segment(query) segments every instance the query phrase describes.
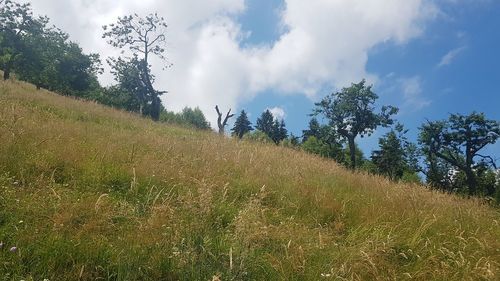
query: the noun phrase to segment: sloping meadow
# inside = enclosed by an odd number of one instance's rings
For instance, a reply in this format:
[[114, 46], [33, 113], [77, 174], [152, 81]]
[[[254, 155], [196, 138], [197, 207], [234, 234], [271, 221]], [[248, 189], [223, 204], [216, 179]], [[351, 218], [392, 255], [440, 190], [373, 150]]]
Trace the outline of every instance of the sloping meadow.
[[429, 191], [423, 187], [392, 183], [380, 177], [352, 173], [329, 161], [291, 149], [222, 138], [215, 134], [159, 124], [125, 112], [118, 111], [92, 103], [59, 96], [19, 82], [0, 82], [0, 280], [332, 280], [498, 280], [500, 276], [500, 211], [478, 201]]

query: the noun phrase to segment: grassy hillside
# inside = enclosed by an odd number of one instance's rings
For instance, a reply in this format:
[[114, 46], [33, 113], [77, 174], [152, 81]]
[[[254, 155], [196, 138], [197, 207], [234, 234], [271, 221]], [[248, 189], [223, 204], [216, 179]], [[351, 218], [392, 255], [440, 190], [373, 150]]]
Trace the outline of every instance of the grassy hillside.
[[66, 98], [17, 82], [0, 82], [0, 239], [4, 244], [0, 252], [0, 280], [229, 280], [500, 280], [500, 212], [477, 201], [432, 192], [418, 186], [398, 185], [379, 177], [350, 173], [332, 162], [289, 149], [224, 139], [214, 134], [167, 126], [95, 104]]

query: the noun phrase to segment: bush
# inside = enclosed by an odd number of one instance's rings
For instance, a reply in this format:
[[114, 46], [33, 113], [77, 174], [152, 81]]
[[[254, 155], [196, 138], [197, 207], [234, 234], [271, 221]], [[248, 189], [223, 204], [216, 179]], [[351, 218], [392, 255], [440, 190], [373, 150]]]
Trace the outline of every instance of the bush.
[[256, 131], [247, 133], [243, 136], [243, 140], [247, 140], [252, 141], [263, 143], [274, 143], [274, 141], [265, 133], [261, 131], [257, 130]]
[[210, 123], [206, 119], [202, 111], [197, 107], [193, 109], [188, 107], [186, 107], [179, 113], [170, 112], [165, 110], [161, 112], [160, 117], [160, 122], [163, 122], [171, 124], [175, 124], [194, 128], [203, 130], [207, 130], [211, 129]]

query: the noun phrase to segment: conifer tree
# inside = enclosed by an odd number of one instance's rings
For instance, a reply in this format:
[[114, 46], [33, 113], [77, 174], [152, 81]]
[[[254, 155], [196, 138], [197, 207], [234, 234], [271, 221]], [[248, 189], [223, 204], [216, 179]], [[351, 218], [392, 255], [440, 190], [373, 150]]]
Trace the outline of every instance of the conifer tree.
[[235, 122], [234, 126], [231, 131], [232, 131], [232, 135], [233, 137], [237, 137], [241, 140], [245, 134], [253, 130], [253, 128], [251, 125], [251, 123], [248, 118], [247, 114], [243, 109]]
[[281, 120], [279, 123], [277, 135], [279, 137], [277, 138], [278, 142], [279, 143], [287, 138], [288, 138], [288, 129], [287, 131], [286, 126], [284, 120]]
[[273, 114], [269, 111], [271, 110], [266, 110], [257, 120], [256, 124], [256, 129], [264, 133], [270, 137], [271, 138], [272, 138], [274, 129], [274, 119]]
[[303, 130], [303, 142], [306, 142], [309, 137], [313, 136], [319, 139], [321, 134], [321, 126], [318, 121], [314, 116], [310, 121], [309, 124], [309, 126], [307, 130]]

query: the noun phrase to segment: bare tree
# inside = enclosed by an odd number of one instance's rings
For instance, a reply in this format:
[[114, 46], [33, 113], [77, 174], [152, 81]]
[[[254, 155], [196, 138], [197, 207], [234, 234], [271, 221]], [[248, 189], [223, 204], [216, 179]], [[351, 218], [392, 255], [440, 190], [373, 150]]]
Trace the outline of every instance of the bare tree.
[[222, 119], [223, 115], [220, 111], [218, 106], [217, 104], [215, 108], [218, 115], [218, 122], [219, 134], [224, 135], [225, 131], [225, 128], [229, 119], [235, 116], [233, 115], [235, 114], [231, 114], [231, 109], [229, 110], [224, 119], [223, 121]]

